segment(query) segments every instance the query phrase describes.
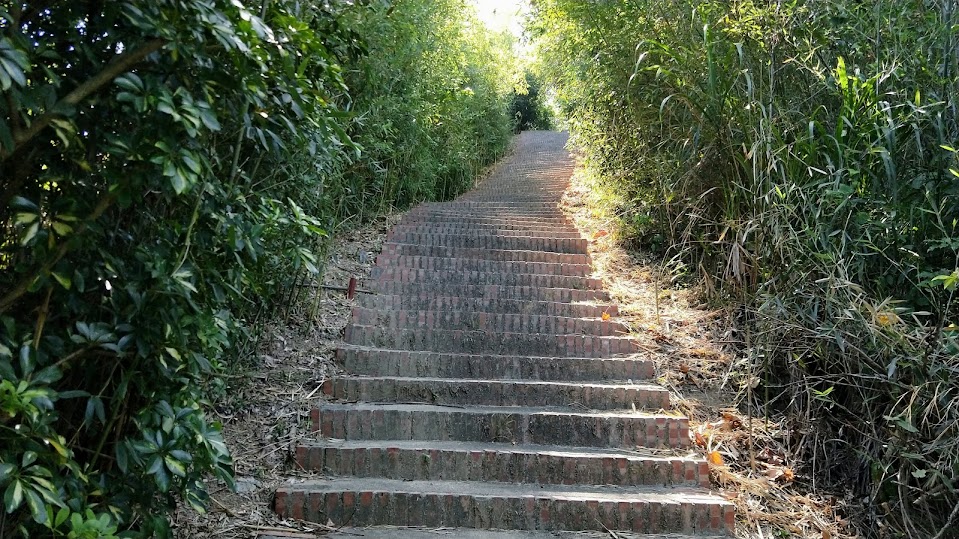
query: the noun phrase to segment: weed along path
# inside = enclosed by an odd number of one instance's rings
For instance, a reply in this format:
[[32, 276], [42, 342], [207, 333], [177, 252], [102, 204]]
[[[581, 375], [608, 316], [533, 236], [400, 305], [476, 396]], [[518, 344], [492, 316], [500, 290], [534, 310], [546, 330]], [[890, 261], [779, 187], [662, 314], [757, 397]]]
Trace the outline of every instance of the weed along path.
[[709, 465], [690, 448], [689, 420], [672, 408], [668, 391], [654, 383], [654, 365], [617, 319], [617, 308], [593, 274], [586, 241], [559, 208], [574, 168], [562, 133], [527, 132], [517, 138], [514, 150], [478, 187], [451, 202], [423, 204], [406, 214], [390, 231], [363, 295], [357, 301], [336, 358], [341, 373], [323, 383], [325, 397], [310, 415], [315, 436], [296, 445], [295, 460], [302, 473], [277, 488], [273, 507], [280, 517], [329, 525], [327, 537], [416, 538], [450, 534], [461, 537], [613, 537], [640, 534], [732, 535], [735, 506], [709, 491]]

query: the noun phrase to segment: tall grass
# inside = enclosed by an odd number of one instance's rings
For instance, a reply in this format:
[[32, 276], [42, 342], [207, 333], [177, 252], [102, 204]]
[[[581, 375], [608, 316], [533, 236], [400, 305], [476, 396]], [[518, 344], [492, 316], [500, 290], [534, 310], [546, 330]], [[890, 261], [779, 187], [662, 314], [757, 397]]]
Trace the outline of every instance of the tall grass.
[[959, 272], [957, 138], [957, 40], [953, 0], [853, 3], [833, 0], [780, 2], [653, 0], [599, 4], [551, 0], [536, 2], [534, 31], [538, 33], [545, 71], [567, 104], [576, 141], [584, 147], [589, 162], [618, 194], [620, 217], [634, 242], [662, 240], [685, 266], [701, 275], [712, 298], [730, 305], [761, 386], [754, 394], [762, 406], [790, 410], [799, 420], [792, 439], [794, 454], [810, 463], [812, 476], [848, 490], [867, 503], [861, 526], [871, 536], [946, 537], [959, 523], [959, 446], [959, 348], [954, 293]]

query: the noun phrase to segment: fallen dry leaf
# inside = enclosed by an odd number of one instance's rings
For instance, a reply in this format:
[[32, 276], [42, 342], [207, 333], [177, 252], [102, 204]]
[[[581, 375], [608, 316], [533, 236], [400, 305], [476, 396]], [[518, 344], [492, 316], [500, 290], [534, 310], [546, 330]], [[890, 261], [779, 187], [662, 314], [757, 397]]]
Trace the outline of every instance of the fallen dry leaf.
[[696, 445], [702, 447], [706, 447], [706, 441], [702, 434], [698, 432], [695, 432], [694, 435]]
[[723, 456], [717, 451], [711, 451], [708, 456], [708, 460], [712, 465], [720, 466], [724, 465]]

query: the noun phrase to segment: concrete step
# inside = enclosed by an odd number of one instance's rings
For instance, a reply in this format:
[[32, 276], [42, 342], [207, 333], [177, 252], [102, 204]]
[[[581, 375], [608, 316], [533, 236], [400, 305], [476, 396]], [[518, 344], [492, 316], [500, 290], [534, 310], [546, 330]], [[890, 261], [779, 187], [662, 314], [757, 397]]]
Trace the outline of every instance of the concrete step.
[[552, 227], [540, 224], [534, 225], [530, 224], [526, 225], [506, 224], [497, 225], [460, 223], [416, 223], [414, 224], [400, 224], [393, 227], [387, 235], [387, 242], [399, 234], [414, 233], [449, 234], [471, 234], [510, 237], [515, 236], [522, 236], [552, 238], [582, 238], [582, 234], [572, 226], [566, 227]]
[[439, 405], [362, 403], [350, 404], [328, 403], [313, 410], [311, 415], [315, 432], [320, 436], [348, 440], [420, 440], [463, 441], [629, 448], [644, 447], [684, 448], [689, 446], [688, 420], [683, 417], [658, 413], [623, 411], [593, 411], [581, 412], [559, 407], [443, 406]]
[[563, 264], [539, 262], [483, 260], [479, 259], [432, 257], [410, 256], [394, 256], [388, 258], [381, 254], [378, 260], [382, 260], [384, 267], [404, 267], [440, 271], [470, 271], [502, 273], [542, 274], [569, 276], [588, 276], [593, 272], [592, 267], [586, 264]]
[[424, 350], [440, 352], [465, 353], [516, 354], [538, 356], [603, 357], [639, 352], [640, 348], [636, 342], [625, 336], [604, 336], [540, 334], [427, 329], [397, 329], [351, 324], [346, 327], [344, 341], [354, 345], [401, 350]]
[[535, 484], [634, 485], [702, 487], [709, 488], [709, 466], [702, 458], [635, 451], [561, 446], [499, 444], [493, 443], [389, 440], [381, 441], [349, 441], [330, 439], [305, 444], [296, 448], [296, 463], [301, 469], [341, 476], [370, 477], [404, 480], [492, 481]]
[[383, 525], [541, 530], [626, 530], [642, 533], [720, 533], [733, 531], [734, 506], [722, 498], [698, 489], [671, 489], [609, 486], [521, 485], [502, 483], [440, 481], [404, 481], [370, 478], [306, 481], [278, 489], [275, 498], [275, 509], [281, 517], [359, 526]]
[[541, 251], [496, 249], [462, 248], [445, 246], [386, 243], [383, 247], [381, 254], [377, 256], [377, 265], [382, 266], [386, 265], [392, 256], [411, 256], [457, 258], [467, 258], [497, 261], [514, 261], [537, 262], [586, 265], [590, 264], [589, 256], [585, 254], [547, 252]]
[[618, 316], [618, 306], [614, 304], [591, 302], [570, 303], [522, 300], [456, 297], [445, 295], [434, 296], [426, 295], [413, 297], [400, 295], [378, 294], [361, 294], [358, 299], [358, 306], [378, 310], [400, 310], [429, 311], [446, 310], [453, 311], [466, 310], [494, 313], [557, 316], [580, 318], [600, 318], [605, 313], [613, 317]]
[[369, 281], [364, 285], [376, 294], [410, 296], [422, 298], [438, 295], [472, 298], [521, 300], [537, 302], [610, 302], [609, 293], [602, 290], [581, 290], [565, 288], [551, 288], [527, 286], [487, 285], [438, 285], [434, 283], [405, 283], [393, 281]]
[[413, 377], [499, 379], [555, 381], [634, 381], [651, 380], [655, 378], [655, 366], [652, 361], [639, 357], [605, 358], [546, 357], [511, 355], [443, 353], [423, 351], [405, 351], [343, 345], [336, 352], [337, 363], [347, 372], [360, 375]]
[[322, 391], [331, 398], [344, 401], [413, 403], [446, 405], [521, 406], [535, 407], [552, 406], [570, 406], [582, 409], [601, 410], [643, 409], [652, 411], [670, 409], [669, 393], [663, 387], [651, 384], [560, 382], [547, 381], [392, 377], [338, 376], [323, 383]]
[[493, 272], [439, 270], [427, 270], [387, 266], [374, 267], [370, 278], [379, 281], [389, 281], [405, 283], [435, 283], [445, 285], [492, 285], [517, 287], [562, 288], [582, 290], [599, 290], [603, 289], [601, 279], [575, 276]]
[[477, 234], [447, 234], [397, 233], [390, 239], [388, 243], [403, 244], [413, 244], [427, 246], [440, 246], [469, 249], [542, 251], [556, 253], [586, 253], [588, 248], [588, 240], [581, 238], [562, 238], [519, 236], [500, 236]]
[[600, 336], [621, 335], [629, 331], [626, 326], [612, 320], [603, 320], [599, 318], [581, 318], [538, 315], [490, 313], [474, 310], [435, 310], [423, 311], [401, 310], [377, 310], [360, 307], [353, 307], [351, 322], [355, 324], [390, 328], [411, 329], [421, 328], [428, 329], [461, 330], [496, 332], [562, 334], [576, 334]]

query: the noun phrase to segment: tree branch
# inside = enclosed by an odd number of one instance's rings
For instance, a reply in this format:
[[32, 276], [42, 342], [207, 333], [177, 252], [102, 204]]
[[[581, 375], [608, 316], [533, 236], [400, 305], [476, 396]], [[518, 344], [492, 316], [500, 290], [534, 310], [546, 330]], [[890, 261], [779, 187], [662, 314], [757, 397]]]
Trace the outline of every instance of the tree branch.
[[151, 54], [161, 49], [166, 43], [165, 39], [156, 38], [131, 51], [122, 53], [109, 62], [100, 72], [80, 85], [57, 102], [52, 109], [38, 118], [27, 128], [22, 131], [14, 140], [14, 148], [10, 151], [0, 150], [0, 160], [5, 160], [18, 151], [54, 120], [63, 115], [58, 110], [73, 107], [79, 104], [86, 98], [128, 70]]

